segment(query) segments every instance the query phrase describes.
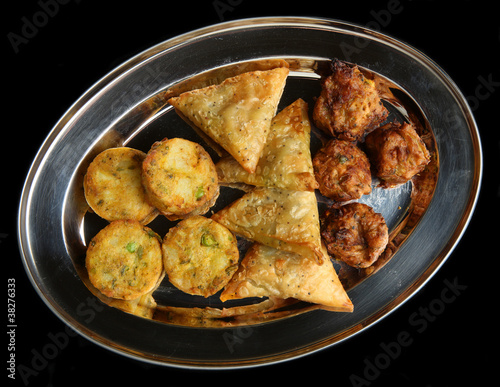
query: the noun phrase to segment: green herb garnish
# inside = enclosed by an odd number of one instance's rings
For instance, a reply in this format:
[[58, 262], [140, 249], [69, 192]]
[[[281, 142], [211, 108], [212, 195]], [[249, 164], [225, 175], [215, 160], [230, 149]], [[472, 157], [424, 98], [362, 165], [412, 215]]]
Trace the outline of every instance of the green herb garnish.
[[128, 252], [133, 253], [137, 250], [138, 246], [139, 245], [135, 242], [129, 242], [126, 246], [126, 248]]
[[203, 187], [199, 186], [201, 187], [198, 187], [196, 192], [195, 193], [195, 197], [197, 201], [201, 200], [201, 199], [205, 194]]
[[209, 233], [206, 233], [202, 235], [201, 239], [201, 243], [203, 246], [212, 247], [216, 247], [218, 246], [218, 242], [217, 241], [213, 235]]

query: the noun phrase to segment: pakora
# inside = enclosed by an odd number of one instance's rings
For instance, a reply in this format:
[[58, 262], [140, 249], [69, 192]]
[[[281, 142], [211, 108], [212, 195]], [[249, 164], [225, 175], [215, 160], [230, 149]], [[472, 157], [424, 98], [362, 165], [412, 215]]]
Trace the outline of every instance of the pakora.
[[365, 77], [356, 65], [351, 65], [338, 60], [333, 60], [331, 65], [332, 73], [322, 81], [322, 91], [315, 104], [313, 115], [314, 122], [318, 128], [340, 139], [351, 141], [362, 140], [364, 135], [382, 124], [386, 119], [389, 113], [382, 103], [374, 81]]
[[375, 212], [372, 207], [362, 203], [354, 202], [342, 206], [337, 208], [332, 207], [324, 212], [322, 219], [322, 229], [321, 234], [329, 253], [336, 259], [342, 261], [351, 266], [357, 268], [365, 268], [371, 266], [379, 257], [385, 249], [388, 243], [388, 228], [382, 215]]
[[332, 139], [322, 148], [316, 153], [313, 159], [313, 165], [316, 179], [318, 183], [321, 194], [337, 202], [343, 202], [360, 198], [364, 195], [371, 194], [371, 174], [369, 161], [365, 153], [353, 143], [348, 141]]
[[424, 169], [426, 165], [430, 162], [430, 155], [424, 143], [412, 125], [405, 123], [394, 122], [385, 125], [367, 135], [365, 141], [368, 156], [375, 170], [376, 175], [383, 181], [381, 187], [390, 188], [405, 183]]

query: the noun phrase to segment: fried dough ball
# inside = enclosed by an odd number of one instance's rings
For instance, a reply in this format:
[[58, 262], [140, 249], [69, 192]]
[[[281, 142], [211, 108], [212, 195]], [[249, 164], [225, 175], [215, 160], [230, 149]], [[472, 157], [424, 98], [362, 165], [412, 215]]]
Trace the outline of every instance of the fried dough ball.
[[343, 202], [360, 198], [364, 195], [371, 193], [371, 177], [370, 164], [366, 154], [353, 143], [348, 141], [333, 139], [317, 152], [313, 159], [313, 165], [316, 179], [318, 182], [321, 194], [338, 202]]
[[143, 224], [149, 224], [158, 214], [156, 208], [147, 201], [145, 191], [142, 185], [141, 169], [142, 163], [146, 156], [142, 151], [126, 147], [109, 148], [97, 155], [88, 167], [84, 180], [84, 191], [87, 202], [93, 211], [99, 216], [111, 222], [120, 219], [131, 219], [136, 220]]
[[200, 216], [192, 216], [181, 221], [167, 233], [162, 244], [164, 267], [170, 282], [179, 289], [188, 294], [208, 297], [216, 293], [226, 285], [238, 268], [239, 254], [236, 237], [224, 226], [211, 219]]
[[331, 65], [332, 69], [332, 74], [323, 80], [321, 93], [316, 102], [313, 113], [313, 120], [317, 127], [330, 134], [341, 139], [352, 141], [361, 140], [365, 134], [379, 126], [388, 117], [388, 112], [381, 101], [374, 82], [363, 75], [356, 65], [352, 66], [338, 60], [334, 60]]
[[126, 300], [133, 300], [153, 290], [161, 277], [163, 269], [161, 245], [159, 236], [149, 228], [134, 220], [118, 220], [111, 223], [103, 229], [90, 241], [86, 256], [86, 265], [90, 281], [100, 292], [109, 297]]
[[333, 255], [335, 259], [340, 260], [353, 267], [358, 268], [365, 268], [371, 266], [385, 249], [388, 243], [388, 229], [383, 216], [375, 212], [370, 206], [360, 203], [351, 203], [340, 207], [328, 209], [323, 216], [322, 223], [322, 230], [321, 234], [329, 253]]
[[180, 138], [173, 138], [156, 142], [149, 151], [142, 165], [142, 176], [148, 199], [161, 213], [171, 220], [176, 220], [191, 215], [201, 215], [207, 212], [215, 202], [219, 194], [218, 178], [215, 166], [209, 154], [199, 144]]
[[368, 156], [375, 168], [376, 174], [383, 182], [382, 186], [387, 188], [396, 186], [405, 183], [418, 173], [421, 172], [430, 161], [430, 155], [424, 143], [411, 124], [389, 123], [367, 135], [365, 141]]

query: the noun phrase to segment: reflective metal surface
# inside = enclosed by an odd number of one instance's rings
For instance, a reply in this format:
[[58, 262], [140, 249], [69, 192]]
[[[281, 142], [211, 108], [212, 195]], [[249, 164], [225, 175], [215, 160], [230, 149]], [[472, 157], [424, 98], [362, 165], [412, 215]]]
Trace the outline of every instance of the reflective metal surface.
[[[480, 142], [474, 120], [464, 98], [449, 77], [427, 57], [403, 43], [378, 33], [356, 26], [329, 20], [301, 18], [265, 18], [230, 22], [199, 30], [172, 39], [149, 49], [120, 66], [99, 81], [69, 109], [53, 129], [42, 146], [27, 177], [19, 209], [19, 242], [27, 272], [36, 290], [57, 316], [83, 335], [98, 344], [125, 355], [150, 362], [184, 367], [217, 368], [252, 366], [280, 361], [310, 353], [343, 340], [380, 320], [416, 292], [435, 272], [450, 254], [466, 227], [474, 209], [482, 174]], [[390, 81], [394, 88], [393, 115], [415, 114], [422, 128], [432, 128], [439, 158], [439, 175], [431, 202], [409, 231], [393, 256], [375, 273], [359, 278], [348, 274], [353, 283], [347, 288], [356, 310], [351, 315], [317, 310], [259, 323], [249, 320], [242, 326], [194, 327], [137, 317], [100, 303], [86, 285], [84, 259], [86, 241], [104, 224], [87, 212], [81, 182], [87, 166], [95, 155], [105, 148], [124, 144], [147, 151], [153, 142], [175, 134], [196, 141], [201, 140], [165, 103], [165, 96], [173, 90], [181, 90], [200, 77], [208, 79], [222, 69], [235, 69], [278, 58], [287, 59], [292, 68], [280, 109], [300, 96], [311, 104], [318, 93], [321, 66], [334, 57], [358, 64], [367, 71]], [[408, 220], [411, 187], [403, 186], [389, 193], [377, 191], [362, 200], [383, 212], [392, 230], [400, 233], [403, 220]], [[166, 283], [154, 295], [159, 305], [178, 307], [207, 306], [184, 297]], [[169, 225], [166, 221], [155, 221], [150, 226], [163, 237]], [[94, 302], [99, 303], [98, 311], [91, 319], [85, 307]], [[218, 309], [217, 300], [209, 300], [209, 306]], [[230, 201], [235, 194], [228, 190], [225, 201]]]

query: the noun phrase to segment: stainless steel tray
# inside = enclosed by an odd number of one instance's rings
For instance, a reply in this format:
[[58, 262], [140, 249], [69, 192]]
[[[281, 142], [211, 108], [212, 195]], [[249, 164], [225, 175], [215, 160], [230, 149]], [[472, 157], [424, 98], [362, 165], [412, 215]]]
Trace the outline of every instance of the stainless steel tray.
[[[35, 288], [52, 311], [75, 330], [95, 343], [130, 357], [154, 363], [197, 368], [231, 368], [268, 364], [304, 355], [337, 343], [376, 323], [410, 297], [435, 273], [450, 254], [464, 231], [473, 212], [479, 189], [482, 171], [481, 147], [475, 122], [464, 98], [451, 79], [425, 55], [395, 39], [361, 27], [332, 20], [284, 17], [251, 19], [220, 24], [176, 37], [151, 48], [124, 63], [96, 83], [70, 108], [51, 131], [35, 159], [26, 180], [19, 208], [19, 242], [26, 270]], [[378, 189], [362, 199], [386, 217], [395, 243], [392, 250], [373, 271], [351, 271], [341, 268], [341, 276], [356, 309], [352, 314], [328, 312], [303, 304], [266, 313], [243, 313], [235, 318], [216, 316], [223, 304], [215, 298], [203, 299], [187, 297], [164, 281], [154, 294], [160, 308], [153, 319], [141, 318], [106, 305], [106, 300], [91, 292], [83, 265], [86, 242], [106, 223], [88, 213], [81, 182], [87, 166], [99, 151], [112, 146], [126, 145], [147, 151], [153, 142], [165, 137], [178, 136], [201, 142], [209, 150], [198, 136], [165, 102], [167, 96], [211, 80], [222, 73], [227, 75], [277, 59], [286, 59], [292, 68], [279, 109], [301, 97], [312, 106], [319, 91], [322, 68], [334, 57], [358, 64], [369, 75], [377, 79], [393, 116], [402, 119], [411, 117], [427, 137], [435, 156], [435, 174], [430, 174], [428, 192], [432, 200], [417, 212], [411, 183], [390, 191]], [[237, 192], [226, 188], [216, 206], [216, 211], [238, 196]], [[162, 237], [171, 225], [162, 217], [150, 224]], [[229, 305], [259, 309], [257, 300]], [[188, 319], [170, 317], [177, 311], [193, 310]], [[313, 150], [321, 145], [321, 135], [313, 135]]]

